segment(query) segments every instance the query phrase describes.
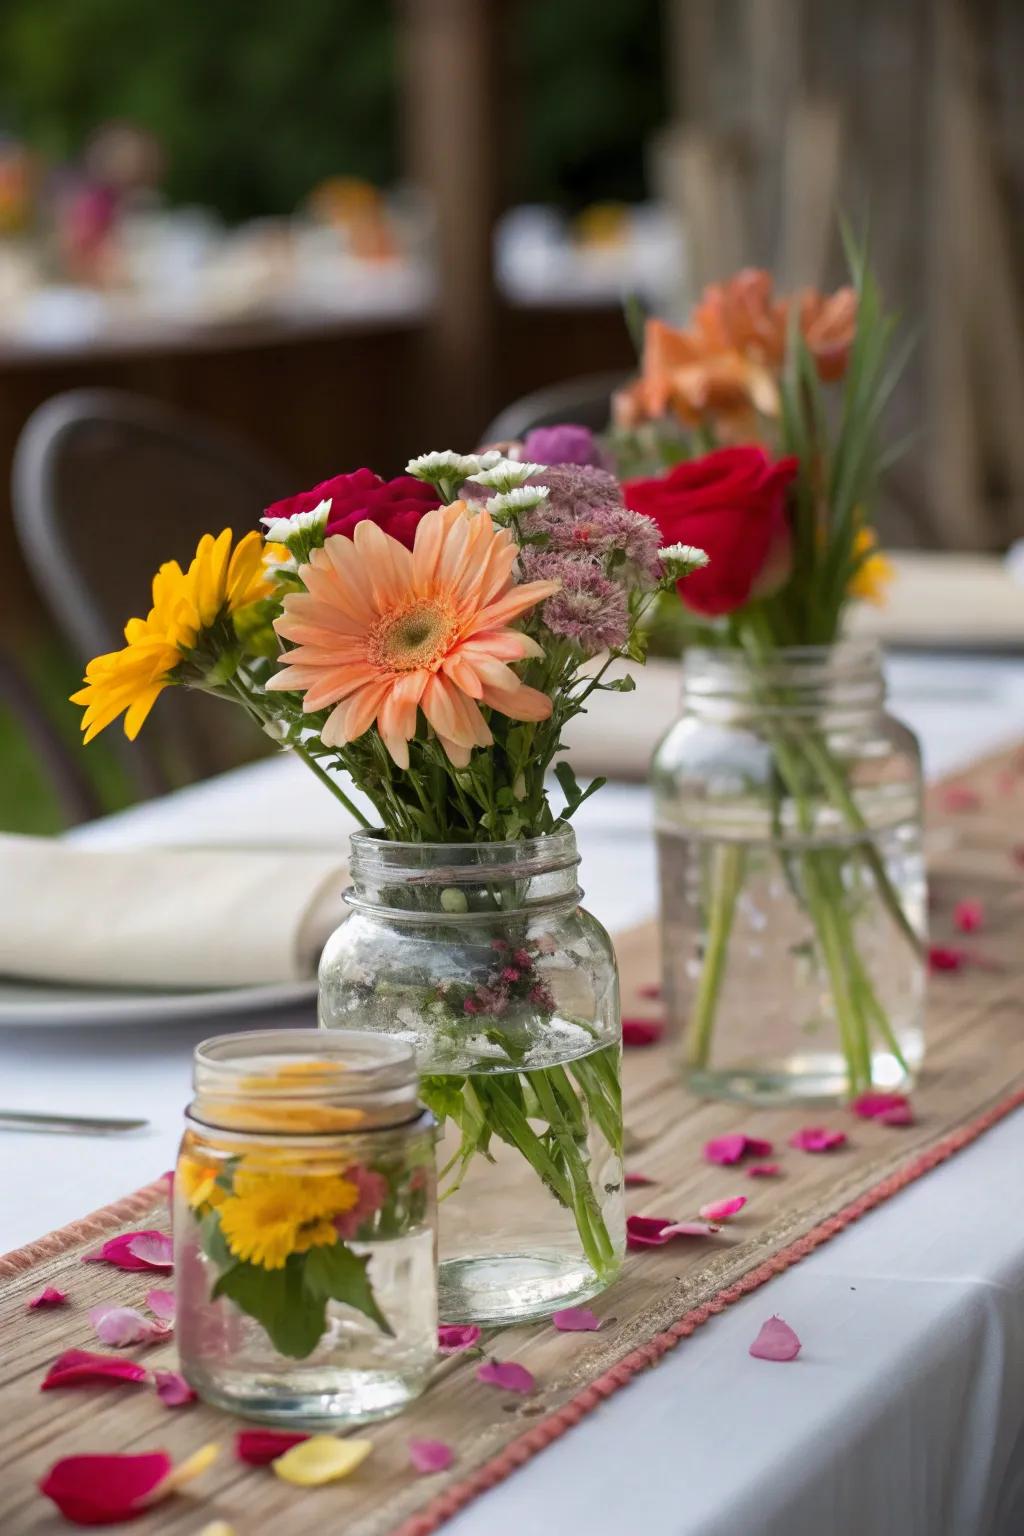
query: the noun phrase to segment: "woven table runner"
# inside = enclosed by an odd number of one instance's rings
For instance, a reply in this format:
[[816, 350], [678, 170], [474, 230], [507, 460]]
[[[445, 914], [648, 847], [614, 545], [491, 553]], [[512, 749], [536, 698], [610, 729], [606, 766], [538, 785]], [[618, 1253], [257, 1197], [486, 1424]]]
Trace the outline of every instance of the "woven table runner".
[[[629, 1192], [629, 1211], [689, 1219], [704, 1202], [743, 1191], [750, 1202], [717, 1236], [629, 1254], [621, 1280], [591, 1305], [604, 1323], [599, 1332], [562, 1335], [546, 1324], [498, 1330], [484, 1340], [489, 1356], [524, 1363], [536, 1378], [535, 1392], [522, 1398], [476, 1381], [477, 1358], [453, 1356], [441, 1363], [428, 1393], [398, 1418], [359, 1432], [373, 1441], [373, 1453], [348, 1480], [319, 1490], [297, 1489], [232, 1458], [232, 1438], [242, 1422], [200, 1404], [171, 1412], [149, 1388], [104, 1386], [38, 1391], [47, 1366], [65, 1348], [98, 1348], [86, 1312], [101, 1301], [137, 1306], [158, 1277], [81, 1264], [81, 1257], [114, 1231], [167, 1224], [163, 1188], [157, 1184], [0, 1260], [0, 1424], [0, 1530], [7, 1536], [69, 1529], [34, 1486], [53, 1460], [76, 1453], [166, 1449], [178, 1460], [211, 1439], [222, 1444], [220, 1460], [199, 1480], [134, 1523], [138, 1531], [196, 1536], [208, 1521], [227, 1520], [238, 1536], [344, 1530], [347, 1536], [426, 1536], [477, 1494], [499, 1482], [723, 1308], [764, 1283], [964, 1146], [1024, 1102], [1024, 1032], [1022, 1020], [1024, 885], [1024, 835], [1024, 755], [1019, 751], [994, 757], [930, 792], [928, 835], [934, 940], [968, 951], [961, 967], [931, 977], [926, 1068], [914, 1097], [915, 1124], [899, 1129], [857, 1119], [847, 1110], [762, 1110], [692, 1100], [679, 1087], [674, 1039], [625, 1054], [626, 1166], [658, 1182]], [[649, 924], [618, 939], [625, 1015], [657, 1018], [659, 1004], [644, 993], [658, 980], [657, 929]], [[700, 1158], [704, 1141], [739, 1130], [773, 1141], [783, 1176], [748, 1181], [740, 1170], [710, 1166]], [[419, 1477], [409, 1466], [410, 1437], [446, 1440], [456, 1448], [456, 1464], [446, 1473]], [[823, 1156], [788, 1150], [788, 1137], [809, 1121], [845, 1129], [848, 1145]], [[952, 906], [965, 897], [984, 904], [985, 927], [967, 941], [953, 936]], [[69, 1292], [71, 1306], [26, 1312], [26, 1300], [48, 1283]], [[124, 1352], [151, 1367], [175, 1366], [173, 1343]]]

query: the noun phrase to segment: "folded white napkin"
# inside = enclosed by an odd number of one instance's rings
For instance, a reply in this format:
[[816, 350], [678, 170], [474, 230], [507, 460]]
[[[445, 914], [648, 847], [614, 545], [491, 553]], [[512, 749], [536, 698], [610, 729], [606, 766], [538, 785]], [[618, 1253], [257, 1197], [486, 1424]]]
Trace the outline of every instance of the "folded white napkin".
[[0, 975], [54, 982], [184, 989], [296, 982], [313, 975], [326, 938], [344, 917], [345, 859], [335, 852], [329, 854], [228, 848], [107, 850], [79, 847], [48, 839], [0, 834]]

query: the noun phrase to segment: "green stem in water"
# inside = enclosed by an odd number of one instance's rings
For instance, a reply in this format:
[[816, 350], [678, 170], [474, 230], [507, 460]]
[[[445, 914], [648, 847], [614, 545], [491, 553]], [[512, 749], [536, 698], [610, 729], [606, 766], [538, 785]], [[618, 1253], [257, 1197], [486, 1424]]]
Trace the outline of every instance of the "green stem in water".
[[689, 1061], [692, 1067], [703, 1068], [707, 1066], [715, 1017], [725, 970], [725, 965], [737, 899], [743, 882], [746, 858], [744, 849], [738, 845], [722, 843], [712, 851], [711, 892], [705, 952], [690, 1023]]

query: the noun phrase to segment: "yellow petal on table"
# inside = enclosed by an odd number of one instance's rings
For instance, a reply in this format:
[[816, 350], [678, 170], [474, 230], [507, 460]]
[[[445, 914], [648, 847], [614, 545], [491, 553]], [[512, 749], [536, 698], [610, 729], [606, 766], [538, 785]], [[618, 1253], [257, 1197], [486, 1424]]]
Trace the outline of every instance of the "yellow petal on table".
[[317, 1435], [292, 1447], [272, 1462], [273, 1471], [282, 1479], [297, 1486], [319, 1486], [345, 1477], [357, 1468], [372, 1451], [372, 1441], [356, 1439], [340, 1439], [327, 1435]]
[[197, 1536], [235, 1536], [234, 1528], [229, 1524], [222, 1520], [214, 1520], [203, 1527]]
[[174, 1467], [168, 1475], [158, 1486], [157, 1496], [161, 1498], [167, 1493], [177, 1490], [203, 1473], [219, 1456], [221, 1446], [217, 1443], [207, 1443]]

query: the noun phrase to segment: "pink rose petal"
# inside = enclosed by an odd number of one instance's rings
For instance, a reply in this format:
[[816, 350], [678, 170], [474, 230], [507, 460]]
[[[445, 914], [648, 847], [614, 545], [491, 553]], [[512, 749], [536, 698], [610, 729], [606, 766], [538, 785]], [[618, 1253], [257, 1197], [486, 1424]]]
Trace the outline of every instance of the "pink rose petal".
[[167, 1407], [178, 1407], [187, 1405], [197, 1400], [197, 1395], [182, 1375], [176, 1371], [156, 1369], [153, 1374], [157, 1396]]
[[638, 989], [638, 994], [641, 998], [655, 1000], [661, 999], [662, 993], [662, 989], [660, 985], [656, 983], [644, 985]]
[[824, 1127], [813, 1126], [804, 1128], [796, 1132], [789, 1140], [789, 1145], [797, 1149], [812, 1153], [828, 1152], [844, 1145], [847, 1140], [846, 1133], [840, 1130], [830, 1130]]
[[55, 1503], [63, 1516], [76, 1525], [91, 1526], [114, 1524], [129, 1520], [145, 1508], [172, 1472], [173, 1462], [163, 1451], [132, 1455], [81, 1455], [68, 1457], [54, 1464], [39, 1484], [39, 1491]]
[[704, 1237], [715, 1234], [720, 1228], [701, 1222], [675, 1222], [670, 1218], [633, 1215], [628, 1217], [626, 1225], [628, 1248], [634, 1251], [656, 1246], [663, 1246], [675, 1236], [691, 1236]]
[[451, 1325], [441, 1324], [438, 1328], [438, 1348], [441, 1353], [452, 1354], [471, 1348], [479, 1343], [482, 1329], [476, 1325]]
[[41, 1385], [41, 1390], [50, 1390], [62, 1386], [110, 1380], [134, 1383], [145, 1381], [148, 1374], [145, 1368], [136, 1362], [117, 1357], [104, 1355], [78, 1349], [71, 1349], [63, 1353], [52, 1363]]
[[418, 1438], [411, 1438], [408, 1443], [409, 1457], [412, 1466], [419, 1474], [429, 1474], [446, 1470], [454, 1462], [454, 1450], [448, 1443], [438, 1440]]
[[675, 1237], [706, 1237], [716, 1235], [721, 1229], [719, 1225], [707, 1222], [690, 1220], [672, 1223], [664, 1228], [661, 1235], [663, 1240], [668, 1240]]
[[532, 1392], [535, 1386], [535, 1379], [528, 1369], [516, 1362], [500, 1362], [489, 1359], [477, 1367], [476, 1376], [478, 1380], [504, 1390], [522, 1394]]
[[[108, 1263], [125, 1270], [140, 1271], [172, 1268], [170, 1239], [156, 1230], [122, 1234], [107, 1241], [94, 1253], [83, 1256], [83, 1261]], [[157, 1242], [144, 1244], [140, 1253], [136, 1245], [143, 1239], [153, 1239]]]
[[637, 1172], [627, 1172], [624, 1176], [624, 1187], [629, 1188], [653, 1186], [658, 1182], [647, 1175]]
[[955, 927], [962, 933], [968, 934], [978, 931], [983, 925], [985, 916], [983, 904], [977, 900], [962, 900], [955, 905], [953, 919]]
[[729, 1165], [737, 1163], [745, 1156], [765, 1157], [771, 1154], [773, 1148], [771, 1142], [761, 1138], [751, 1137], [741, 1133], [734, 1133], [710, 1140], [704, 1145], [703, 1154], [706, 1161], [721, 1165]]
[[551, 1318], [553, 1326], [559, 1331], [570, 1332], [598, 1331], [601, 1327], [601, 1321], [591, 1309], [584, 1307], [570, 1307], [555, 1312]]
[[164, 1289], [153, 1289], [147, 1292], [145, 1300], [147, 1308], [158, 1318], [167, 1323], [173, 1323], [175, 1318], [176, 1300], [175, 1293]]
[[664, 1032], [664, 1023], [657, 1021], [632, 1018], [622, 1020], [622, 1042], [625, 1047], [645, 1047], [658, 1043]]
[[714, 1222], [725, 1221], [742, 1209], [746, 1205], [748, 1197], [741, 1195], [710, 1202], [701, 1207], [698, 1212], [699, 1216], [707, 1221]]
[[167, 1324], [147, 1317], [135, 1308], [103, 1304], [90, 1309], [89, 1316], [99, 1341], [107, 1346], [124, 1347], [139, 1343], [149, 1343], [171, 1332]]
[[968, 958], [966, 951], [949, 946], [933, 945], [928, 950], [928, 965], [931, 972], [949, 972], [958, 971], [963, 968]]
[[786, 1362], [795, 1360], [801, 1350], [801, 1342], [793, 1329], [778, 1316], [773, 1316], [763, 1324], [756, 1338], [749, 1348], [749, 1354], [755, 1358], [779, 1362]]
[[748, 1177], [775, 1177], [781, 1175], [781, 1165], [776, 1162], [760, 1162], [748, 1166], [745, 1171]]
[[309, 1433], [280, 1431], [271, 1429], [256, 1429], [237, 1432], [235, 1440], [235, 1458], [250, 1465], [267, 1465], [296, 1445], [310, 1438]]
[[892, 1126], [908, 1125], [914, 1123], [913, 1111], [907, 1098], [903, 1094], [871, 1091], [861, 1094], [851, 1105], [854, 1112], [862, 1118], [877, 1120], [881, 1123]]
[[1024, 843], [1018, 844], [1011, 848], [1011, 858], [1013, 862], [1019, 866], [1024, 866]]
[[981, 804], [981, 796], [975, 791], [965, 786], [954, 785], [947, 787], [943, 794], [941, 802], [944, 810], [951, 813], [955, 813], [976, 810]]
[[51, 1286], [48, 1286], [27, 1301], [27, 1308], [31, 1310], [64, 1305], [68, 1303], [68, 1294]]

